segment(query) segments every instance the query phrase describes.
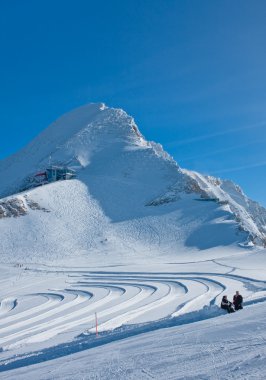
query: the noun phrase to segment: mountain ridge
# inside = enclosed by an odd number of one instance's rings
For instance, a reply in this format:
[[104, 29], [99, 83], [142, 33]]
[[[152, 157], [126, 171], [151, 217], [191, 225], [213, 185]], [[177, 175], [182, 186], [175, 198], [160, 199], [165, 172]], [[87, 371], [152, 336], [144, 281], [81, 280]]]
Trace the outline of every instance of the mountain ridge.
[[[109, 108], [102, 103], [83, 106], [60, 117], [23, 149], [14, 155], [0, 162], [0, 173], [3, 179], [0, 189], [1, 198], [0, 209], [0, 231], [8, 233], [9, 239], [2, 241], [1, 251], [11, 253], [12, 239], [22, 240], [16, 228], [21, 228], [20, 233], [27, 234], [27, 225], [33, 226], [25, 249], [29, 250], [35, 257], [40, 245], [36, 243], [42, 235], [49, 251], [48, 257], [60, 256], [60, 245], [57, 241], [58, 236], [65, 240], [65, 249], [75, 250], [75, 243], [79, 252], [96, 251], [142, 252], [153, 251], [162, 254], [176, 253], [185, 247], [203, 250], [218, 246], [243, 245], [266, 245], [266, 210], [256, 202], [249, 199], [238, 186], [231, 181], [203, 175], [181, 168], [167, 152], [157, 143], [146, 141], [135, 123], [133, 118], [120, 109]], [[77, 174], [77, 180], [62, 181], [31, 189], [31, 179], [38, 171], [47, 168], [51, 163], [57, 165], [63, 164], [75, 169]], [[85, 235], [72, 233], [68, 244], [68, 225], [75, 229], [68, 219], [74, 217], [76, 225]], [[79, 210], [80, 215], [73, 209], [73, 215], [67, 211], [68, 205]], [[12, 218], [18, 211], [22, 207], [23, 211], [20, 218]], [[48, 226], [57, 225], [58, 235]], [[87, 223], [94, 225], [94, 230], [87, 227]], [[147, 249], [145, 235], [149, 241]], [[213, 236], [207, 231], [213, 231]], [[98, 233], [97, 228], [103, 231]]]

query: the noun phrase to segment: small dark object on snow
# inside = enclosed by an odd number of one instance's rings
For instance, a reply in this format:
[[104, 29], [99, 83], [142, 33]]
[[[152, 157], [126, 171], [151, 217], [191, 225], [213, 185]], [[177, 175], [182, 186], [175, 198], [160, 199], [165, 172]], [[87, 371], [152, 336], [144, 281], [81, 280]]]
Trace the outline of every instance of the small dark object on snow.
[[32, 187], [34, 187], [47, 184], [53, 182], [61, 180], [66, 180], [76, 178], [76, 171], [66, 166], [50, 165], [45, 171], [37, 173], [33, 178], [32, 181]]
[[221, 303], [221, 308], [225, 310], [227, 310], [228, 313], [231, 313], [235, 311], [233, 307], [233, 304], [228, 300], [226, 295], [224, 296], [223, 297]]
[[239, 291], [236, 291], [236, 293], [233, 298], [233, 302], [235, 310], [239, 310], [243, 309], [242, 302], [243, 304], [243, 298], [240, 294]]

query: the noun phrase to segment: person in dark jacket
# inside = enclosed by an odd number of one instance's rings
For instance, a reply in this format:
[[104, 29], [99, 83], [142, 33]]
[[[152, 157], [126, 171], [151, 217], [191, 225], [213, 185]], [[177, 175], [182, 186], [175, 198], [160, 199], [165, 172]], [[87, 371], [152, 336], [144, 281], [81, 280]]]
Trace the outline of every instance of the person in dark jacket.
[[236, 291], [236, 293], [233, 298], [233, 302], [235, 310], [239, 310], [243, 309], [242, 302], [243, 304], [243, 298], [239, 293], [239, 291]]
[[222, 309], [227, 310], [228, 313], [231, 313], [235, 311], [233, 307], [233, 304], [228, 300], [226, 295], [224, 295], [221, 302], [221, 307]]

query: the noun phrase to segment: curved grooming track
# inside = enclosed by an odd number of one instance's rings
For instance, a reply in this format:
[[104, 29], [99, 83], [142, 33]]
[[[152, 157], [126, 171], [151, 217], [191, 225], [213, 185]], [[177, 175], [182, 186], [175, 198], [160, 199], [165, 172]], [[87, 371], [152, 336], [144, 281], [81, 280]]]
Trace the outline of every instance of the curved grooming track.
[[10, 293], [1, 301], [0, 310], [0, 346], [4, 351], [21, 347], [28, 344], [46, 341], [64, 333], [72, 333], [74, 337], [85, 331], [89, 333], [95, 333], [95, 313], [97, 313], [99, 332], [110, 330], [121, 326], [155, 322], [161, 319], [175, 317], [204, 308], [204, 307], [219, 304], [222, 294], [231, 294], [237, 289], [244, 293], [246, 301], [256, 302], [266, 296], [266, 286], [264, 282], [227, 273], [228, 274], [182, 272], [182, 273], [99, 272], [73, 271], [69, 272], [28, 271], [29, 275], [37, 273], [39, 277], [46, 277], [42, 275], [59, 276], [63, 286], [55, 289], [49, 289], [45, 281], [37, 287], [36, 293], [26, 293], [27, 287], [22, 288], [18, 294]]

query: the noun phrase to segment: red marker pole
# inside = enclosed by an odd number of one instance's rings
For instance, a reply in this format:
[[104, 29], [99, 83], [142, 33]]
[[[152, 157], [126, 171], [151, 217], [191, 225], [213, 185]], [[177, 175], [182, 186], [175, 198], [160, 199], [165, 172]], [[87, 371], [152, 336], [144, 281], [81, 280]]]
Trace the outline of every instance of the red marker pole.
[[95, 311], [95, 321], [96, 333], [96, 337], [98, 337], [98, 323], [97, 314]]

